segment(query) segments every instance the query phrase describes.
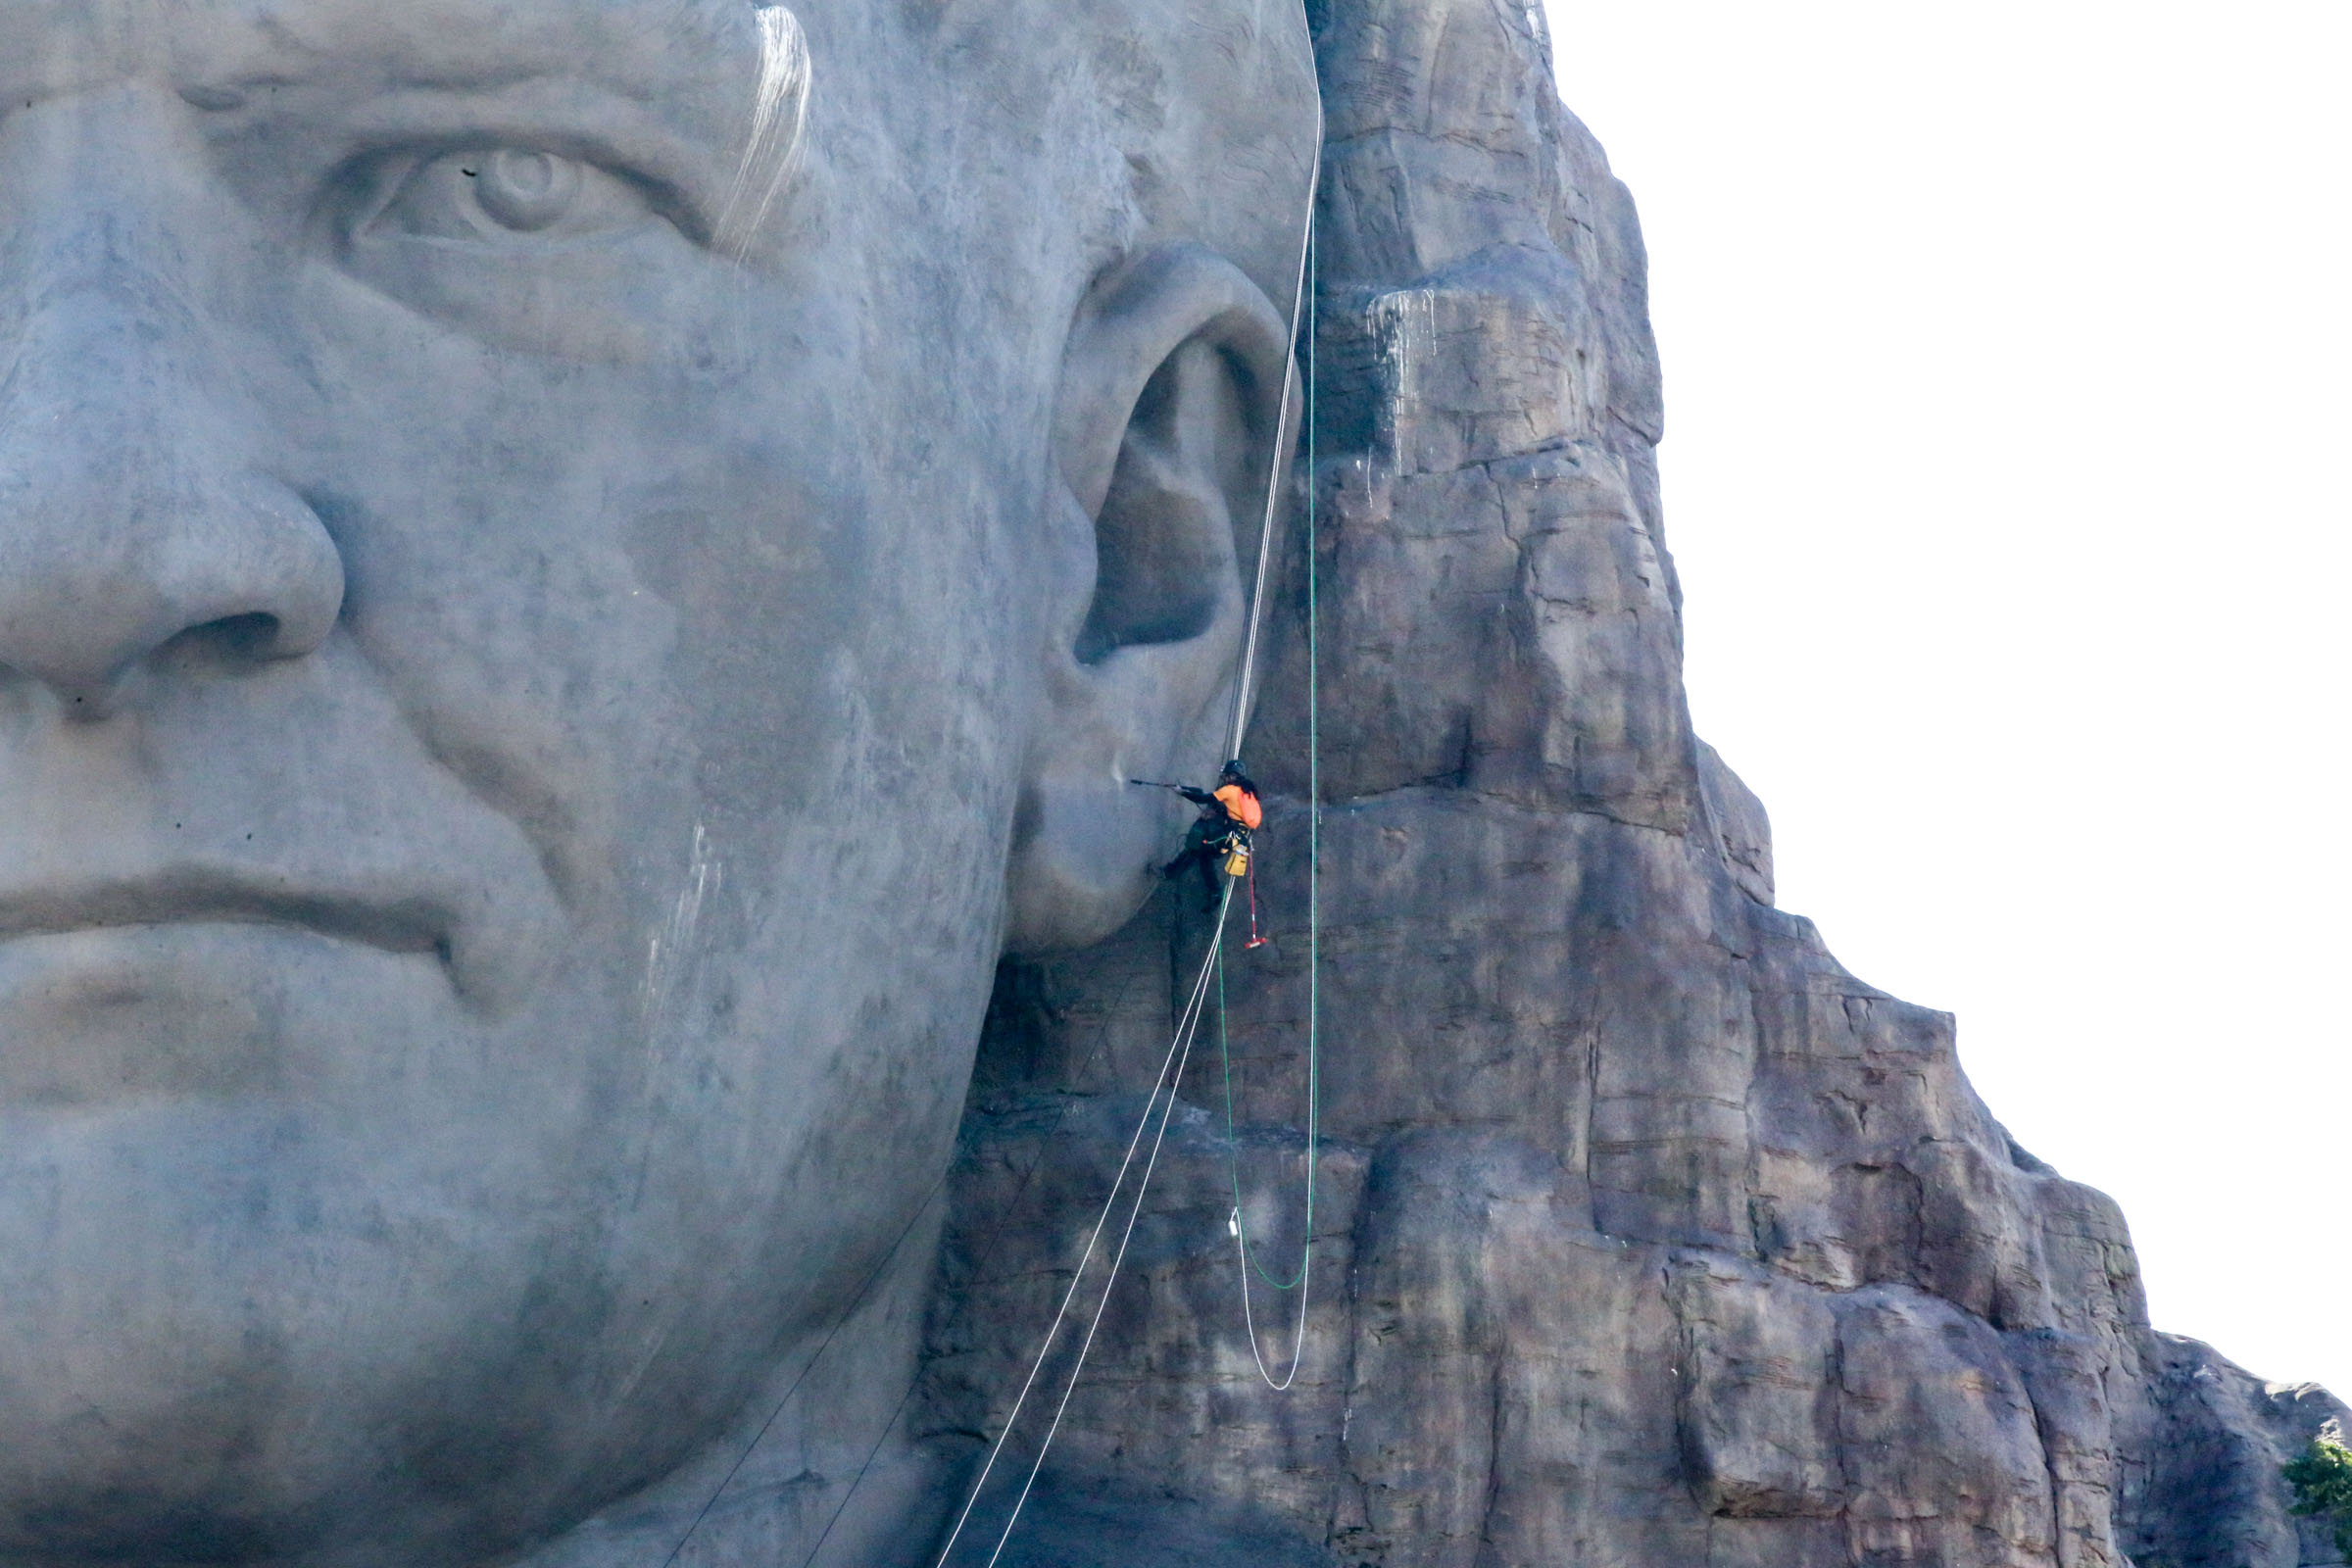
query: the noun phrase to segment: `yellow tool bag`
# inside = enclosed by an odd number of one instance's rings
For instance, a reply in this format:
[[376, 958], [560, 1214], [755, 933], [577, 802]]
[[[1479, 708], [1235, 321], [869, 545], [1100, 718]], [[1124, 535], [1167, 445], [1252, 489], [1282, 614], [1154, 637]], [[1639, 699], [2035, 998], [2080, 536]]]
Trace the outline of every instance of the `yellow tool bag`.
[[1230, 878], [1241, 879], [1249, 873], [1250, 862], [1250, 851], [1248, 845], [1237, 840], [1229, 846], [1223, 865], [1224, 873]]

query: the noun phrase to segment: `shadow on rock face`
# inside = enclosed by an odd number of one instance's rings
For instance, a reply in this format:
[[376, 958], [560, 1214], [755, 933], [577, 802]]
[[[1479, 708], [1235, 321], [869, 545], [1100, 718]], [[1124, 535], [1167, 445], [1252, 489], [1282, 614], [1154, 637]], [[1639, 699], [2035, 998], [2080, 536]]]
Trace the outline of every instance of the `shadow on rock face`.
[[1231, 1508], [1221, 1510], [1160, 1497], [1083, 1492], [1059, 1485], [1040, 1489], [1000, 1562], [1005, 1568], [1222, 1568], [1245, 1561], [1254, 1568], [1341, 1568], [1341, 1558], [1279, 1525]]

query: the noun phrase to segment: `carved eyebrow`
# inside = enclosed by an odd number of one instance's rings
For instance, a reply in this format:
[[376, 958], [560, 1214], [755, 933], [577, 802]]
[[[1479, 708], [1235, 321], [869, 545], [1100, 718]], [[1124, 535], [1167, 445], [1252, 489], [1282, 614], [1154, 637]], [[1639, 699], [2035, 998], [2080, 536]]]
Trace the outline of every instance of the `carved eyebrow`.
[[683, 133], [735, 153], [751, 130], [757, 84], [767, 74], [770, 24], [753, 0], [563, 0], [519, 8], [500, 0], [402, 0], [395, 5], [321, 0], [266, 14], [255, 23], [223, 86], [241, 87], [350, 80], [356, 70], [396, 90], [490, 94], [536, 80], [568, 78], [588, 82], [662, 116]]

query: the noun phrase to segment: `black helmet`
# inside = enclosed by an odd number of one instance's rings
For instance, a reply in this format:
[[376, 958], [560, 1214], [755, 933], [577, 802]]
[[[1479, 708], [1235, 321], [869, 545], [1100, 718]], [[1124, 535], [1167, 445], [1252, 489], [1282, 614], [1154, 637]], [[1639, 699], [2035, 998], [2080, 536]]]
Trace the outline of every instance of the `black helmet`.
[[1220, 778], [1226, 781], [1241, 781], [1246, 777], [1242, 761], [1238, 759], [1226, 761], [1221, 769]]

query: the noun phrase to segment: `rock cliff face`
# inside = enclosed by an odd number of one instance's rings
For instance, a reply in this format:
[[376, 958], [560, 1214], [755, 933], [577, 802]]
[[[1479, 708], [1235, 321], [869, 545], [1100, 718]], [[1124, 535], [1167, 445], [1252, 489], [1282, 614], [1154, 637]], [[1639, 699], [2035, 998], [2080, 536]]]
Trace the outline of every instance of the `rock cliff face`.
[[[1271, 678], [1250, 751], [1274, 801], [1260, 883], [1277, 940], [1228, 964], [1233, 1139], [1212, 1016], [1107, 1318], [1010, 1561], [1066, 1564], [1633, 1565], [2273, 1568], [2335, 1561], [2323, 1533], [2290, 1518], [2277, 1465], [2344, 1408], [2316, 1388], [2269, 1389], [2200, 1345], [2152, 1330], [2116, 1205], [2019, 1150], [1964, 1079], [1949, 1017], [1898, 1002], [1846, 974], [1804, 919], [1777, 908], [1764, 808], [1691, 730], [1681, 689], [1679, 601], [1654, 480], [1661, 407], [1635, 211], [1590, 135], [1558, 103], [1533, 0], [1328, 0], [1316, 18], [1330, 126], [1319, 245], [1314, 537], [1320, 615], [1322, 1131], [1302, 1367], [1290, 1393], [1270, 1392], [1252, 1359], [1228, 1214], [1239, 1202], [1268, 1275], [1287, 1280], [1301, 1243], [1307, 1004], [1305, 534], [1280, 581]], [[1115, 940], [1083, 956], [1004, 970], [974, 1088], [933, 1330], [928, 1419], [935, 1434], [995, 1431], [1109, 1184], [1207, 934], [1191, 902], [1164, 897]], [[1277, 1378], [1290, 1361], [1298, 1298], [1252, 1279], [1257, 1340]]]

